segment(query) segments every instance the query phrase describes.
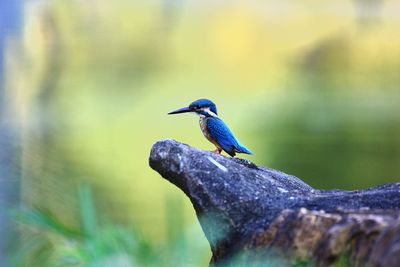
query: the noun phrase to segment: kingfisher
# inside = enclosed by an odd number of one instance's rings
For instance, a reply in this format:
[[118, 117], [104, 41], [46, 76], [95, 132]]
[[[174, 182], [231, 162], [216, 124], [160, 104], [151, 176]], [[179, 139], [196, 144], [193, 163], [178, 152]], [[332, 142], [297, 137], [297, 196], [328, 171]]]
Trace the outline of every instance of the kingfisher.
[[192, 113], [196, 113], [200, 118], [199, 122], [202, 132], [207, 139], [217, 147], [213, 152], [221, 154], [222, 150], [224, 151], [232, 157], [233, 157], [238, 153], [253, 154], [250, 150], [240, 143], [225, 123], [218, 117], [216, 105], [211, 101], [207, 99], [200, 99], [193, 102], [188, 106], [176, 110], [168, 113], [168, 115], [175, 114], [191, 112]]

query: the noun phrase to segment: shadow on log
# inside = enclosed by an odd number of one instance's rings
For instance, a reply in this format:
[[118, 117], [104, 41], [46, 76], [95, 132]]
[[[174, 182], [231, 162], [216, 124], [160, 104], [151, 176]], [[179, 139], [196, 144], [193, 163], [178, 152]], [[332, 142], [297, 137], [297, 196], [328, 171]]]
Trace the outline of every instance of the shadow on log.
[[212, 252], [211, 266], [309, 266], [329, 266], [338, 264], [342, 266], [400, 266], [400, 183], [388, 184], [364, 190], [349, 191], [335, 190], [315, 190], [296, 177], [271, 169], [257, 166], [249, 161], [238, 158], [230, 158], [214, 153], [196, 149], [170, 139], [158, 141], [153, 147], [150, 156], [150, 166], [164, 177], [182, 190], [191, 200], [203, 230], [210, 244]]

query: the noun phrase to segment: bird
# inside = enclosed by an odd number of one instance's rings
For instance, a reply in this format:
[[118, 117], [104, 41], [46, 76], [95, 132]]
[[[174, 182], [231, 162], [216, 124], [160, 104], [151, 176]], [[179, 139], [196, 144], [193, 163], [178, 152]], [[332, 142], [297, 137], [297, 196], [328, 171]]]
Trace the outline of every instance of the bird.
[[206, 99], [198, 99], [190, 104], [189, 106], [185, 107], [169, 112], [168, 115], [178, 114], [183, 113], [195, 113], [200, 116], [199, 122], [201, 130], [205, 137], [212, 143], [217, 147], [213, 152], [221, 154], [222, 150], [224, 151], [232, 157], [236, 156], [236, 153], [253, 154], [248, 148], [241, 144], [228, 127], [218, 116], [217, 109], [216, 105], [210, 100]]

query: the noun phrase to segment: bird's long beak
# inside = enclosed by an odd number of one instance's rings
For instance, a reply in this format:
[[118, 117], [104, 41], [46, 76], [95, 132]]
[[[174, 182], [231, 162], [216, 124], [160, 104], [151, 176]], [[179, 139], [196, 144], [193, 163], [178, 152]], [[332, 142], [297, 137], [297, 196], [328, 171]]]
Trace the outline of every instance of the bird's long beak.
[[190, 110], [189, 107], [183, 107], [185, 108], [181, 108], [174, 111], [168, 113], [168, 115], [175, 114], [190, 112], [192, 112], [191, 108]]

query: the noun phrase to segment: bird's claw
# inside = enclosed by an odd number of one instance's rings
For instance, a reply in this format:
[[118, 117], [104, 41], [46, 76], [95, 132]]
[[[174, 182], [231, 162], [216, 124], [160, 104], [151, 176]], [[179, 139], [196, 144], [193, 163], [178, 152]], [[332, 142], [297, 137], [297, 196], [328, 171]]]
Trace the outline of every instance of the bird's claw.
[[221, 151], [223, 150], [221, 150], [217, 148], [218, 149], [211, 151], [215, 153], [221, 154]]

